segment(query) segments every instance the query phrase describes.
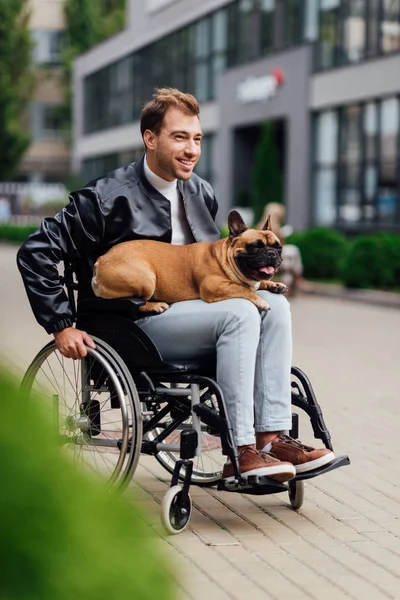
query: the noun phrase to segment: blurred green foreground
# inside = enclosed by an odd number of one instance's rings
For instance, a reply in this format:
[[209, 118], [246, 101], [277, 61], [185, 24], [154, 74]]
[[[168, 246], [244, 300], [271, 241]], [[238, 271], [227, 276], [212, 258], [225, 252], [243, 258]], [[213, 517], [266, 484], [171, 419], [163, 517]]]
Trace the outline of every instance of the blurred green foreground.
[[57, 447], [52, 428], [45, 415], [41, 414], [40, 407], [19, 399], [16, 383], [0, 368], [1, 411], [0, 420], [0, 600], [124, 600], [173, 599], [173, 578], [165, 559], [157, 549], [157, 539], [130, 500], [105, 491], [101, 483], [75, 470], [74, 466], [61, 456]]

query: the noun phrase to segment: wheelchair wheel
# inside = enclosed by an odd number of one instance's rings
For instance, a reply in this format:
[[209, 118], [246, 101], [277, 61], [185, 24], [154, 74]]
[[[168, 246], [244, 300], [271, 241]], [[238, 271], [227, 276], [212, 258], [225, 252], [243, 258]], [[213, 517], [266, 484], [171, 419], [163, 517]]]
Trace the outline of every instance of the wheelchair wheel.
[[[201, 444], [202, 452], [201, 456], [195, 457], [193, 459], [192, 483], [201, 486], [206, 486], [216, 484], [221, 477], [225, 458], [222, 454], [221, 443], [220, 438], [217, 432], [213, 432], [208, 426], [202, 423], [201, 426]], [[165, 451], [161, 451], [155, 455], [158, 461], [169, 473], [173, 474], [176, 461], [180, 459], [179, 452]], [[192, 419], [190, 409], [188, 405], [188, 418], [169, 435], [164, 441], [170, 444], [179, 444], [181, 431], [192, 427]], [[203, 402], [210, 408], [218, 413], [218, 406], [216, 398], [208, 392], [208, 387], [200, 391], [201, 402]], [[163, 430], [160, 427], [166, 427], [172, 421], [169, 415], [159, 424], [162, 426], [156, 428], [147, 434], [147, 439], [152, 440]], [[185, 470], [183, 466], [179, 479], [184, 480]]]
[[55, 343], [51, 342], [40, 351], [29, 367], [22, 381], [21, 390], [24, 397], [36, 397], [47, 404], [58, 439], [66, 454], [70, 456], [76, 465], [105, 479], [108, 486], [114, 486], [121, 489], [128, 483], [137, 465], [141, 450], [142, 430], [140, 403], [135, 384], [127, 368], [117, 353], [103, 341], [93, 337], [96, 344], [96, 350], [88, 348], [88, 356], [78, 361], [64, 358], [57, 349]]
[[293, 480], [288, 482], [289, 488], [289, 500], [292, 508], [296, 510], [300, 509], [304, 502], [305, 492], [305, 484], [304, 480], [297, 481]]
[[180, 484], [169, 488], [162, 501], [161, 508], [161, 521], [168, 534], [177, 534], [183, 531], [189, 522], [192, 508], [192, 503], [190, 493], [184, 496]]

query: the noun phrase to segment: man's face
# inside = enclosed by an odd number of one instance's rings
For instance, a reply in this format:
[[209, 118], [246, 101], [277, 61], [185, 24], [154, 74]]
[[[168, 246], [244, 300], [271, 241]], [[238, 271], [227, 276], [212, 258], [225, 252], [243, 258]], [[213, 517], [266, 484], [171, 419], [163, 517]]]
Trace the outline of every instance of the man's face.
[[147, 148], [147, 160], [150, 168], [158, 175], [169, 182], [175, 179], [187, 180], [191, 177], [193, 170], [201, 155], [201, 141], [203, 136], [198, 117], [188, 115], [175, 108], [167, 110], [159, 135], [147, 129], [144, 135]]

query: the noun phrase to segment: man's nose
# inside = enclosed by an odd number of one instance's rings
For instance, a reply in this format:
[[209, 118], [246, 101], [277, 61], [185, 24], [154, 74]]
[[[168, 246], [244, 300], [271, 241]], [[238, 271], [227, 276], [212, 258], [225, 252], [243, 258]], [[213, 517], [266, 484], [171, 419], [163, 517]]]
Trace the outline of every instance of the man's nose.
[[187, 140], [187, 142], [185, 150], [186, 153], [192, 156], [196, 155], [200, 152], [200, 148], [198, 144], [194, 141], [196, 140]]

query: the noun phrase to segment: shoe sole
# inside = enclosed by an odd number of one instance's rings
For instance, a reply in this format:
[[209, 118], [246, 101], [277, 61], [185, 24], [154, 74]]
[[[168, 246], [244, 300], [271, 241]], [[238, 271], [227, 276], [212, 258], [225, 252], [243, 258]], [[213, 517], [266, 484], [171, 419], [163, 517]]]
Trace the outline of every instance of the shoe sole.
[[334, 453], [330, 451], [330, 453], [312, 461], [300, 464], [295, 467], [297, 474], [308, 472], [314, 470], [330, 463], [336, 458]]
[[[281, 466], [275, 466], [269, 467], [265, 467], [254, 469], [241, 473], [243, 477], [246, 477], [254, 475], [259, 476], [264, 476], [277, 481], [282, 482], [289, 481], [295, 477], [296, 473], [295, 467], [291, 468], [289, 466], [283, 471]], [[235, 480], [235, 476], [225, 477], [224, 481], [228, 482], [232, 482]]]

